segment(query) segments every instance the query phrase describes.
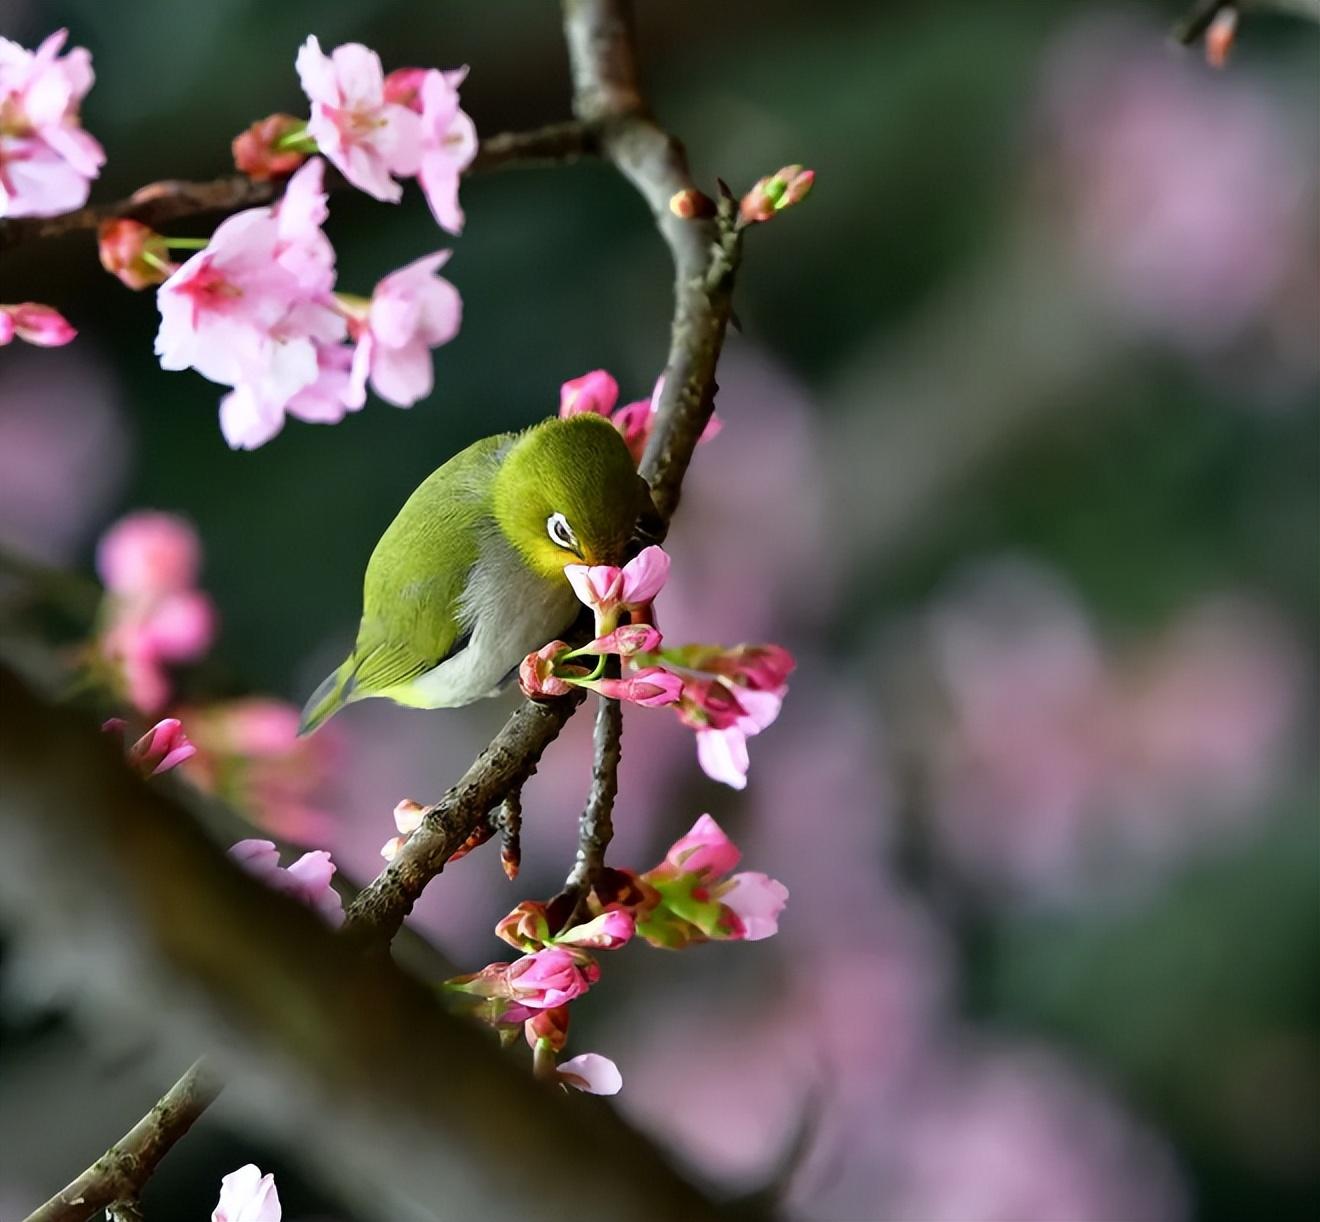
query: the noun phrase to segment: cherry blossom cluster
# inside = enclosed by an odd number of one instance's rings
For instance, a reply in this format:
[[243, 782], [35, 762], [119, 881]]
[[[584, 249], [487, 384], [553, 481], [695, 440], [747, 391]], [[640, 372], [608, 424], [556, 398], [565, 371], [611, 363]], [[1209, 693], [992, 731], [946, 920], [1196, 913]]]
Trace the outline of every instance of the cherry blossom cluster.
[[[639, 464], [654, 426], [664, 382], [663, 374], [656, 382], [650, 398], [630, 403], [616, 409], [619, 393], [618, 381], [605, 370], [595, 370], [561, 385], [559, 415], [563, 418], [586, 413], [598, 414], [611, 420], [626, 442], [635, 462]], [[723, 422], [713, 414], [698, 441], [703, 442], [711, 440], [722, 430]]]
[[560, 902], [523, 901], [496, 925], [496, 935], [523, 953], [517, 961], [492, 963], [475, 973], [445, 982], [470, 1014], [498, 1030], [506, 1041], [515, 1038], [519, 1027], [532, 1050], [536, 1076], [597, 1094], [614, 1094], [622, 1087], [622, 1077], [612, 1060], [590, 1052], [559, 1063], [569, 1031], [569, 1005], [598, 982], [602, 973], [594, 953], [619, 949], [637, 937], [657, 948], [678, 949], [707, 941], [752, 941], [772, 937], [789, 894], [782, 884], [761, 873], [733, 873], [741, 854], [710, 815], [702, 815], [687, 834], [673, 844], [660, 865], [644, 873], [607, 868], [587, 896], [589, 919], [555, 933]]
[[211, 598], [196, 585], [201, 565], [201, 545], [191, 524], [173, 515], [148, 511], [124, 516], [100, 538], [95, 561], [106, 592], [100, 612], [98, 631], [87, 661], [94, 676], [146, 715], [159, 714], [169, 702], [172, 692], [170, 666], [200, 660], [215, 637], [217, 617]]
[[[296, 172], [277, 205], [244, 210], [223, 221], [208, 240], [167, 238], [134, 221], [113, 221], [101, 229], [101, 262], [131, 288], [156, 285], [161, 322], [154, 347], [164, 369], [192, 368], [210, 380], [232, 388], [220, 403], [220, 427], [231, 448], [254, 449], [276, 436], [288, 415], [311, 423], [334, 423], [365, 405], [367, 386], [395, 406], [407, 407], [429, 394], [434, 383], [430, 351], [457, 335], [463, 309], [457, 289], [437, 274], [450, 255], [443, 251], [427, 255], [381, 279], [370, 298], [335, 292], [335, 251], [321, 228], [328, 216], [323, 161], [315, 157]], [[174, 246], [202, 247], [178, 267], [163, 253]]]
[[478, 142], [474, 123], [460, 107], [459, 89], [467, 75], [466, 67], [447, 71], [409, 67], [384, 74], [378, 54], [359, 43], [339, 45], [327, 57], [314, 35], [300, 48], [295, 65], [303, 89], [312, 106], [307, 121], [278, 113], [259, 120], [233, 141], [237, 168], [258, 180], [290, 174], [309, 153], [321, 152], [352, 185], [381, 201], [397, 202], [403, 197], [399, 179], [416, 178], [438, 225], [454, 235], [461, 233], [465, 218], [458, 199], [459, 178], [477, 154]]
[[[795, 662], [788, 650], [774, 644], [726, 646], [696, 644], [665, 648], [660, 631], [652, 622], [652, 604], [667, 579], [671, 560], [660, 546], [650, 546], [623, 567], [570, 565], [564, 570], [577, 596], [595, 614], [595, 639], [576, 649], [562, 641], [553, 641], [525, 658], [519, 672], [522, 691], [531, 699], [550, 699], [567, 694], [573, 687], [584, 687], [603, 696], [648, 707], [673, 706], [683, 724], [696, 731], [698, 762], [709, 777], [735, 788], [745, 787], [749, 763], [747, 740], [776, 721]], [[604, 677], [604, 659], [608, 654], [620, 657], [620, 677]], [[584, 666], [583, 659], [595, 657], [595, 667]]]
[[[138, 725], [171, 707], [172, 715], [156, 722], [127, 752], [131, 765], [149, 776], [183, 765], [186, 778], [200, 789], [220, 797], [279, 838], [304, 843], [322, 838], [330, 828], [330, 818], [321, 801], [338, 748], [335, 734], [299, 739], [297, 710], [283, 701], [257, 696], [181, 705], [175, 700], [172, 667], [201, 660], [213, 642], [217, 619], [212, 599], [197, 585], [203, 555], [197, 533], [188, 522], [171, 514], [143, 510], [120, 519], [102, 536], [97, 549], [97, 567], [105, 589], [94, 640], [80, 652], [86, 679], [131, 707]], [[113, 718], [105, 727], [126, 734], [125, 719]]]
[[55, 216], [81, 207], [87, 201], [91, 180], [97, 177], [106, 157], [100, 143], [80, 126], [80, 105], [95, 80], [89, 51], [77, 47], [61, 55], [69, 31], [61, 29], [47, 37], [33, 53], [8, 39], [0, 37], [0, 217]]

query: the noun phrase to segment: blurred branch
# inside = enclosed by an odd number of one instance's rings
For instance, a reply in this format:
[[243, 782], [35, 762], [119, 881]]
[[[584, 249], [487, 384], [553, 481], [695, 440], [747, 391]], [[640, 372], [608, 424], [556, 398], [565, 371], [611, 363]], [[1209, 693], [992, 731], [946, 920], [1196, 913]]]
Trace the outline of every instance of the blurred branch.
[[[0, 760], [5, 795], [0, 910], [18, 955], [36, 965], [90, 1024], [132, 1022], [167, 1058], [205, 1041], [234, 1105], [312, 1162], [364, 1216], [390, 1222], [425, 1211], [452, 1217], [572, 1217], [583, 1220], [711, 1218], [715, 1210], [608, 1106], [536, 1081], [470, 1021], [447, 1013], [433, 990], [405, 974], [386, 956], [357, 954], [309, 909], [263, 885], [230, 862], [165, 785], [144, 783], [124, 767], [119, 751], [84, 716], [50, 702], [0, 668], [0, 704], [7, 710]], [[156, 1160], [176, 1133], [148, 1117], [138, 1129], [149, 1139], [134, 1152]], [[86, 1197], [45, 1216], [80, 1222], [98, 1210]], [[125, 1187], [124, 1179], [103, 1187], [93, 1167], [84, 1182], [101, 1204]], [[206, 1097], [177, 1086], [166, 1099], [185, 1094], [190, 1121]], [[132, 1171], [133, 1189], [150, 1173], [145, 1166]], [[582, 1174], [589, 1173], [592, 1192], [582, 1192]]]
[[[134, 1203], [161, 1160], [220, 1093], [221, 1084], [199, 1059], [142, 1119], [125, 1136], [77, 1178], [29, 1216], [26, 1222], [70, 1222], [87, 1217], [104, 1208], [111, 1212], [118, 1203]], [[133, 1215], [120, 1208], [119, 1217], [126, 1219]]]
[[[123, 201], [89, 206], [60, 216], [24, 218], [0, 221], [0, 251], [25, 243], [83, 231], [95, 231], [103, 221], [126, 216], [153, 227], [189, 216], [232, 211], [270, 203], [281, 193], [284, 180], [257, 182], [240, 173], [205, 182], [170, 180], [148, 184]], [[553, 124], [533, 131], [501, 133], [481, 141], [477, 155], [465, 173], [469, 175], [517, 166], [543, 166], [573, 161], [596, 152], [596, 137], [588, 126], [572, 121]], [[329, 180], [332, 186], [345, 186], [343, 179], [334, 174]]]
[[[702, 1217], [710, 1210], [616, 1119], [604, 1131], [632, 1143], [631, 1154], [609, 1152], [563, 1128], [561, 1115], [541, 1116], [542, 1123], [525, 1127], [517, 1119], [530, 1106], [527, 1090], [540, 1089], [520, 1074], [517, 1088], [502, 1082], [504, 1099], [483, 1076], [491, 1048], [476, 1033], [451, 1031], [452, 1019], [431, 1023], [444, 1030], [438, 1038], [402, 1023], [393, 1034], [367, 1022], [362, 1002], [377, 995], [353, 977], [388, 970], [381, 956], [360, 956], [340, 962], [338, 979], [322, 1004], [342, 1010], [348, 1004], [347, 1026], [370, 1030], [371, 1049], [340, 1048], [342, 1066], [299, 1034], [286, 1052], [321, 1056], [291, 1097], [306, 1102], [309, 1082], [327, 1089], [356, 1070], [381, 1091], [387, 1078], [379, 1067], [409, 1066], [404, 1097], [414, 1105], [424, 1098], [420, 1080], [448, 1066], [432, 1084], [432, 1105], [409, 1129], [407, 1115], [419, 1108], [391, 1112], [383, 1129], [327, 1128], [327, 1115], [362, 1117], [375, 1110], [326, 1100], [324, 1109], [308, 1108], [299, 1122], [320, 1130], [322, 1153], [335, 1146], [344, 1151], [344, 1166], [367, 1166], [362, 1183], [383, 1195], [411, 1192], [414, 1200], [447, 1199], [446, 1177], [489, 1196], [497, 1180], [515, 1179], [534, 1191], [538, 1216], [559, 1215], [552, 1197], [572, 1193], [564, 1211], [582, 1219], [617, 1215], [631, 1198], [638, 1217]], [[665, 384], [650, 442], [639, 469], [651, 484], [657, 517], [646, 524], [648, 542], [663, 538], [694, 450], [714, 407], [715, 368], [730, 318], [733, 281], [741, 247], [732, 219], [731, 200], [712, 219], [681, 219], [668, 209], [676, 193], [694, 188], [682, 145], [651, 118], [640, 91], [629, 9], [622, 0], [564, 0], [564, 27], [574, 81], [575, 124], [543, 129], [528, 137], [508, 136], [485, 142], [473, 169], [541, 160], [567, 160], [598, 149], [643, 195], [675, 261], [675, 302]], [[387, 945], [426, 886], [487, 815], [510, 794], [516, 794], [583, 699], [579, 692], [545, 704], [525, 701], [462, 778], [425, 816], [420, 826], [382, 873], [348, 905], [347, 936], [358, 945]], [[148, 207], [132, 201], [33, 225], [36, 236], [92, 227], [107, 216], [131, 215], [151, 223], [201, 210], [135, 211]], [[588, 1149], [610, 1171], [587, 1195], [573, 1187], [574, 1177], [562, 1173]], [[272, 998], [297, 999], [297, 1012], [330, 985], [273, 976]], [[297, 1026], [296, 1017], [270, 1002], [256, 1007], [277, 1036]], [[432, 1054], [451, 1038], [464, 1047], [463, 1055], [409, 1058], [398, 1051], [414, 1045]], [[613, 807], [613, 778], [593, 780], [592, 801]], [[27, 221], [0, 224], [0, 249], [16, 241]], [[617, 709], [601, 713], [618, 765]], [[519, 1159], [506, 1158], [510, 1130], [535, 1135], [518, 1145]], [[214, 990], [213, 1004], [229, 1006], [225, 989]], [[497, 1178], [484, 1170], [497, 1161], [507, 1170]], [[428, 1151], [423, 1158], [402, 1160], [401, 1151]], [[67, 1215], [70, 1222], [86, 1220], [94, 1210]], [[250, 937], [260, 944], [264, 935], [254, 926]], [[94, 807], [100, 799], [93, 789], [86, 801]], [[149, 209], [169, 209], [166, 197]], [[487, 1127], [468, 1131], [479, 1117]], [[563, 1163], [546, 1166], [546, 1153]], [[240, 202], [265, 202], [269, 194]]]

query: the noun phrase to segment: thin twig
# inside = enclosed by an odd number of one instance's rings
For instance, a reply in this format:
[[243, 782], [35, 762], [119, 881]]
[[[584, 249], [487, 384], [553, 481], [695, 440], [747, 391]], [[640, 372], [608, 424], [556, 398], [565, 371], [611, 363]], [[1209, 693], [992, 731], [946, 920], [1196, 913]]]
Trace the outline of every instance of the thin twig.
[[[579, 821], [578, 845], [575, 863], [566, 881], [563, 894], [574, 902], [564, 925], [572, 924], [605, 863], [605, 854], [613, 836], [613, 809], [618, 790], [618, 769], [621, 758], [622, 713], [620, 701], [602, 696], [598, 698], [593, 738], [593, 770], [590, 791]], [[617, 659], [611, 659], [613, 670], [617, 671]]]
[[[127, 217], [154, 227], [190, 216], [223, 213], [270, 203], [283, 190], [283, 181], [256, 181], [238, 173], [205, 182], [171, 180], [148, 184], [124, 200], [93, 205], [58, 216], [0, 220], [0, 251], [30, 242], [83, 231], [95, 231], [104, 220]], [[500, 133], [482, 141], [475, 159], [465, 172], [469, 175], [517, 166], [540, 166], [571, 162], [597, 151], [595, 132], [582, 122], [568, 121], [525, 132]], [[329, 179], [330, 186], [345, 186], [344, 180], [336, 174]]]
[[[178, 1139], [182, 1137], [219, 1094], [223, 1084], [199, 1059], [128, 1133], [77, 1178], [29, 1216], [26, 1222], [78, 1222], [117, 1202], [134, 1203], [161, 1160]], [[121, 1210], [120, 1217], [132, 1217]]]

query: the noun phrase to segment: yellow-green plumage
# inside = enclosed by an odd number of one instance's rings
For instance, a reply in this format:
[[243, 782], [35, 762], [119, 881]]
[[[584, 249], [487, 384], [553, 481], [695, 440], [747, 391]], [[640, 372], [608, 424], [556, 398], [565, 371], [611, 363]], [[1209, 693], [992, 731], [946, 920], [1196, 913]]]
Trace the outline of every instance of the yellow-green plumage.
[[[364, 579], [363, 613], [353, 653], [319, 687], [304, 708], [302, 732], [312, 731], [347, 703], [376, 695], [416, 707], [453, 707], [492, 694], [526, 654], [563, 632], [579, 609], [562, 569], [569, 563], [619, 564], [647, 495], [622, 438], [604, 417], [585, 415], [546, 421], [521, 434], [503, 434], [476, 442], [437, 469], [412, 494], [373, 550]], [[574, 540], [571, 548], [556, 540], [549, 527], [553, 517], [562, 517]]]

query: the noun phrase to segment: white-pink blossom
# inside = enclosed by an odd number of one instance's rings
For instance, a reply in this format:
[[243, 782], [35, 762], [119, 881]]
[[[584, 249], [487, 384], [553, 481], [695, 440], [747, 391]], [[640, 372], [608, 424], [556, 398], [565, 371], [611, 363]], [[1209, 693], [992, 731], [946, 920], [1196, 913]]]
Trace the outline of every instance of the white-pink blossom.
[[282, 1210], [272, 1174], [263, 1175], [256, 1165], [248, 1164], [223, 1177], [219, 1200], [211, 1216], [211, 1222], [282, 1222]]
[[94, 81], [90, 53], [79, 47], [60, 57], [68, 32], [62, 29], [48, 36], [33, 53], [11, 41], [0, 37], [0, 217], [56, 215], [82, 206], [105, 158], [101, 145], [81, 127], [78, 107]]
[[437, 274], [451, 253], [443, 250], [419, 259], [381, 279], [364, 314], [351, 325], [356, 341], [350, 382], [344, 398], [353, 409], [364, 404], [367, 381], [378, 396], [395, 406], [407, 407], [430, 394], [434, 381], [430, 349], [452, 341], [462, 322], [462, 300], [452, 284]]
[[587, 1093], [602, 1095], [615, 1095], [621, 1090], [623, 1083], [622, 1076], [615, 1063], [603, 1055], [592, 1053], [584, 1053], [560, 1063], [556, 1068], [556, 1076], [561, 1083]]
[[383, 72], [378, 54], [359, 43], [343, 44], [326, 57], [316, 37], [310, 36], [297, 54], [296, 67], [302, 87], [312, 104], [307, 130], [322, 152], [352, 184], [380, 200], [397, 203], [403, 191], [394, 176], [409, 177], [418, 173], [422, 151], [422, 119], [414, 110], [386, 99]]
[[260, 839], [247, 839], [234, 844], [229, 850], [230, 857], [250, 873], [272, 888], [293, 897], [317, 911], [327, 923], [337, 927], [344, 919], [342, 901], [330, 884], [336, 868], [328, 851], [316, 850], [305, 853], [287, 867], [279, 865], [279, 851], [273, 842]]

